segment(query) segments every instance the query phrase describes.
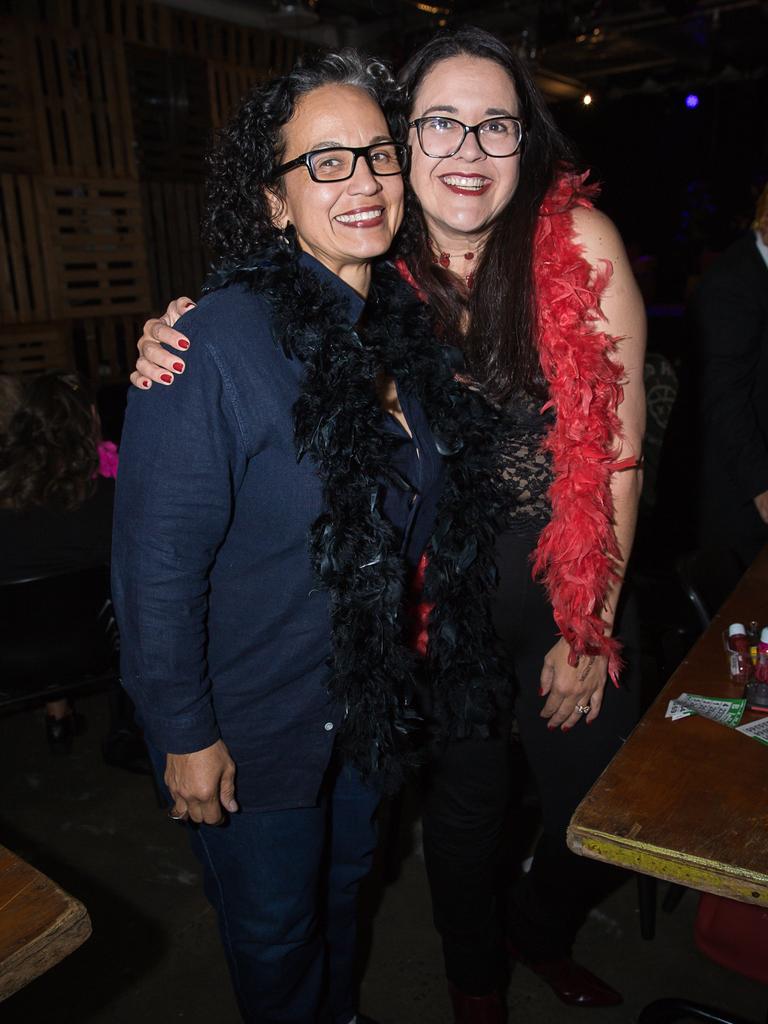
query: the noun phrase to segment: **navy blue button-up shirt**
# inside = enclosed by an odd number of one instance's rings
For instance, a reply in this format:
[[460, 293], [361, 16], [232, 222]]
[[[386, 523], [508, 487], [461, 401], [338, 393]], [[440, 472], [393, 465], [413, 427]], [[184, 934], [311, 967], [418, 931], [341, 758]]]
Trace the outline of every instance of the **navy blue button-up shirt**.
[[[113, 591], [121, 637], [122, 681], [134, 700], [149, 742], [161, 751], [180, 753], [201, 749], [223, 737], [237, 766], [237, 795], [244, 808], [298, 807], [314, 804], [343, 712], [327, 695], [331, 647], [328, 598], [313, 576], [308, 550], [309, 527], [322, 511], [321, 485], [311, 458], [297, 463], [291, 410], [300, 393], [303, 365], [286, 357], [272, 334], [269, 305], [246, 287], [233, 286], [206, 296], [177, 325], [191, 340], [184, 375], [171, 387], [130, 394], [121, 447], [113, 547]], [[441, 478], [441, 462], [422, 409], [400, 382], [400, 401], [414, 437], [407, 436], [393, 458], [409, 487], [386, 486], [382, 510], [402, 532], [404, 556], [415, 565], [432, 531]], [[303, 265], [334, 285], [351, 324], [358, 321], [365, 301], [310, 256], [301, 256]]]

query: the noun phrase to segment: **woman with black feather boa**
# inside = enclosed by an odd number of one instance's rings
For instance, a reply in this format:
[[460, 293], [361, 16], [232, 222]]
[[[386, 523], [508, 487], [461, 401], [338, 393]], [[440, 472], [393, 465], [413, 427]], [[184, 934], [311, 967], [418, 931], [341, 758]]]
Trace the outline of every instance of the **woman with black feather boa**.
[[204, 297], [177, 324], [192, 344], [179, 386], [131, 396], [123, 435], [115, 521], [112, 585], [122, 641], [122, 672], [170, 797], [172, 820], [185, 821], [214, 906], [242, 1016], [254, 1024], [358, 1023], [354, 973], [355, 899], [375, 847], [372, 818], [381, 794], [396, 790], [424, 747], [407, 613], [408, 583], [426, 546], [432, 551], [426, 582], [438, 595], [433, 716], [448, 737], [489, 731], [502, 681], [494, 662], [488, 604], [499, 489], [491, 449], [496, 414], [458, 381], [434, 334], [430, 313], [393, 266], [380, 262], [401, 222], [406, 148], [396, 143], [384, 116], [394, 85], [383, 66], [344, 54], [319, 58], [256, 90], [223, 134], [212, 157], [206, 237], [218, 260]]

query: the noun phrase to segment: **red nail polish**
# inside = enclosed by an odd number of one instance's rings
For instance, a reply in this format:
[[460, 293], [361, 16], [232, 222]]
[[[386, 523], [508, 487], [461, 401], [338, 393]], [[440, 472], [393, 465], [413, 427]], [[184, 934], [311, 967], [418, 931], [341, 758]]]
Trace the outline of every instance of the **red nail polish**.
[[181, 362], [177, 362], [173, 364], [173, 369], [177, 372], [181, 373], [184, 369], [184, 364], [180, 363]]
[[563, 732], [569, 732], [572, 727], [570, 726], [563, 726], [562, 729]]
[[557, 727], [551, 724], [549, 724], [548, 723], [547, 728], [550, 731], [554, 731], [556, 728]]
[[539, 689], [539, 696], [544, 696], [544, 691], [543, 686], [540, 686]]
[[195, 303], [190, 301], [186, 304], [184, 308], [187, 309], [193, 308], [195, 305]]
[[180, 339], [178, 343], [179, 347], [185, 350], [189, 348], [190, 342], [186, 339]]
[[141, 383], [143, 388], [148, 388], [150, 382], [147, 380], [143, 380]]
[[172, 382], [173, 378], [171, 374], [162, 374], [160, 378], [163, 382], [170, 384]]

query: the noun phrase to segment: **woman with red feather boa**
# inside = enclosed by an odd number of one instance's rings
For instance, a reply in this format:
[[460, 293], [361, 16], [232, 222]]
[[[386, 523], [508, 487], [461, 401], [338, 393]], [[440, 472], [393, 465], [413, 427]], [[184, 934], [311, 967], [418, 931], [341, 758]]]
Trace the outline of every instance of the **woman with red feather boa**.
[[[585, 1007], [616, 1004], [621, 996], [570, 958], [571, 944], [604, 879], [605, 868], [568, 852], [564, 835], [571, 813], [635, 724], [637, 695], [619, 674], [622, 665], [614, 629], [624, 571], [632, 543], [642, 478], [644, 311], [622, 242], [613, 224], [591, 206], [595, 190], [587, 186], [523, 63], [497, 38], [474, 28], [437, 36], [412, 57], [400, 75], [409, 105], [411, 209], [399, 242], [398, 269], [432, 307], [445, 340], [461, 338], [456, 370], [503, 411], [510, 429], [499, 440], [501, 470], [509, 484], [510, 518], [497, 547], [500, 580], [493, 607], [496, 628], [516, 681], [514, 709], [519, 735], [538, 787], [544, 827], [529, 871], [514, 888], [507, 918], [507, 946], [513, 957], [535, 970], [564, 1002]], [[495, 1024], [505, 1019], [499, 988], [496, 875], [509, 786], [509, 743], [501, 725], [492, 736], [456, 739], [431, 759], [424, 808], [425, 856], [457, 1024]], [[147, 322], [133, 381], [139, 387], [171, 383], [184, 362], [161, 345], [183, 351], [189, 344], [171, 326], [191, 300], [172, 302], [164, 318]], [[430, 593], [424, 593], [421, 613], [428, 618]]]

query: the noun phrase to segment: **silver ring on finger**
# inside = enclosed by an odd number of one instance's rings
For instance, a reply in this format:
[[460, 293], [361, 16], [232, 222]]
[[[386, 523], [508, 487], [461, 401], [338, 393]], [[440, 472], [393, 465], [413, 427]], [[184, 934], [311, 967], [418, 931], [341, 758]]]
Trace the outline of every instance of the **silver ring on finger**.
[[578, 703], [575, 707], [575, 711], [581, 715], [586, 715], [590, 712], [591, 708], [589, 704], [582, 705]]

